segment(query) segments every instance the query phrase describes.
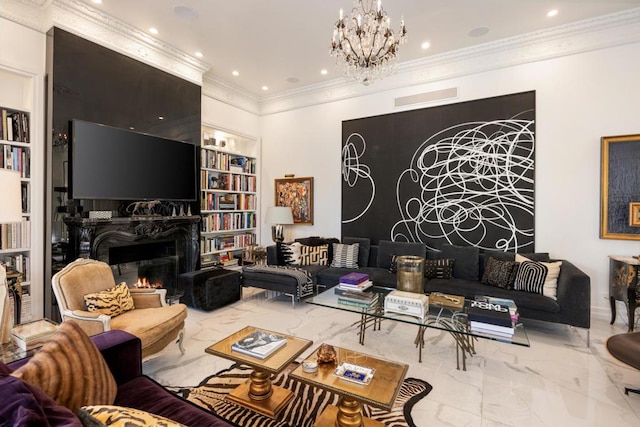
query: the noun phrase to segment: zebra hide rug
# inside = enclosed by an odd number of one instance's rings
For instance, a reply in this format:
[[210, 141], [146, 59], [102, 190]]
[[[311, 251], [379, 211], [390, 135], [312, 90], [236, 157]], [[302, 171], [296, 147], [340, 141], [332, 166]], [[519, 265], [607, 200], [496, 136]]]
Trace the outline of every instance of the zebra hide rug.
[[[235, 364], [230, 367], [204, 379], [197, 387], [167, 387], [168, 390], [189, 401], [235, 424], [252, 427], [311, 427], [320, 413], [330, 404], [338, 404], [338, 395], [292, 380], [288, 376], [289, 372], [295, 368], [295, 363], [274, 378], [273, 384], [293, 391], [294, 397], [288, 405], [280, 412], [276, 420], [224, 400], [225, 396], [236, 387], [248, 379], [253, 369]], [[411, 410], [414, 404], [424, 397], [432, 390], [432, 386], [423, 380], [412, 378], [406, 378], [402, 385], [392, 411], [389, 412], [363, 404], [364, 415], [392, 427], [416, 427], [411, 416]]]

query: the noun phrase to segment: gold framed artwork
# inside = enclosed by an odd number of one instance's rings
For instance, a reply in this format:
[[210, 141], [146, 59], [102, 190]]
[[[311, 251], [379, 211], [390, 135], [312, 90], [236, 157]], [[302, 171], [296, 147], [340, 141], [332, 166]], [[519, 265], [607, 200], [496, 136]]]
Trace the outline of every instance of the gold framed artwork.
[[291, 207], [294, 220], [294, 224], [302, 224], [313, 225], [313, 177], [301, 177], [297, 178], [289, 178], [275, 179], [275, 206], [282, 206]]
[[640, 134], [632, 135], [610, 136], [601, 137], [601, 214], [600, 237], [604, 239], [640, 240], [640, 176], [637, 172], [640, 161]]
[[639, 227], [640, 225], [640, 202], [632, 202], [630, 203], [629, 204], [629, 225], [633, 227]]

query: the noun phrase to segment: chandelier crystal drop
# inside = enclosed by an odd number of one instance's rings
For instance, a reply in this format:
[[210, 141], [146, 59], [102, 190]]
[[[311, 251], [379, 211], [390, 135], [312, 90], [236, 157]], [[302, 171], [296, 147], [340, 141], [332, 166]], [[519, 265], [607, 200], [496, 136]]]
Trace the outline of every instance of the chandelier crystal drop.
[[345, 76], [367, 85], [392, 73], [396, 64], [399, 45], [406, 43], [407, 39], [405, 25], [402, 19], [397, 37], [390, 28], [390, 19], [381, 6], [381, 0], [354, 0], [354, 6], [350, 15], [343, 15], [342, 8], [340, 11], [339, 20], [335, 23], [331, 48], [331, 56], [336, 57], [336, 64], [342, 64]]

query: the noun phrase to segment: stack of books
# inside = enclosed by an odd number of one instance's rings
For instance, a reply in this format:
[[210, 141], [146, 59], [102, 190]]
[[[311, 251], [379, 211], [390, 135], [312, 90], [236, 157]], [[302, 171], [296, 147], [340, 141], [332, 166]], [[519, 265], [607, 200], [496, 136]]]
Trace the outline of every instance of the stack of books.
[[339, 283], [334, 289], [336, 294], [341, 294], [347, 291], [351, 291], [360, 292], [364, 291], [372, 286], [373, 284], [368, 275], [364, 273], [352, 272], [343, 276], [339, 278]]
[[287, 338], [284, 336], [270, 333], [258, 330], [251, 333], [232, 345], [231, 349], [236, 352], [260, 359], [265, 359], [287, 343]]
[[512, 299], [502, 298], [487, 296], [477, 296], [475, 299], [478, 301], [484, 301], [490, 303], [508, 307], [513, 326], [517, 324], [519, 319], [519, 314], [518, 309], [515, 303]]
[[378, 294], [376, 293], [357, 291], [346, 291], [338, 295], [338, 303], [351, 306], [362, 308], [369, 309], [373, 307], [377, 304], [378, 300]]
[[514, 333], [514, 325], [508, 307], [490, 302], [476, 300], [471, 303], [468, 312], [468, 319], [470, 323], [471, 332], [474, 332], [508, 338], [512, 337]]

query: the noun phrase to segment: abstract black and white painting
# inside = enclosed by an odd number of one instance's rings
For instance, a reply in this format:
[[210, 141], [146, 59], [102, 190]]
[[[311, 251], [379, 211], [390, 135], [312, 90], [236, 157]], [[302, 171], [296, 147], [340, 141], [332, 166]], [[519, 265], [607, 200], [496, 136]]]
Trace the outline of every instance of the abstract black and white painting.
[[383, 240], [422, 242], [432, 249], [439, 249], [445, 243], [509, 251], [534, 252], [535, 91], [527, 92], [359, 119], [343, 121], [342, 169], [342, 236], [371, 237], [373, 244]]

